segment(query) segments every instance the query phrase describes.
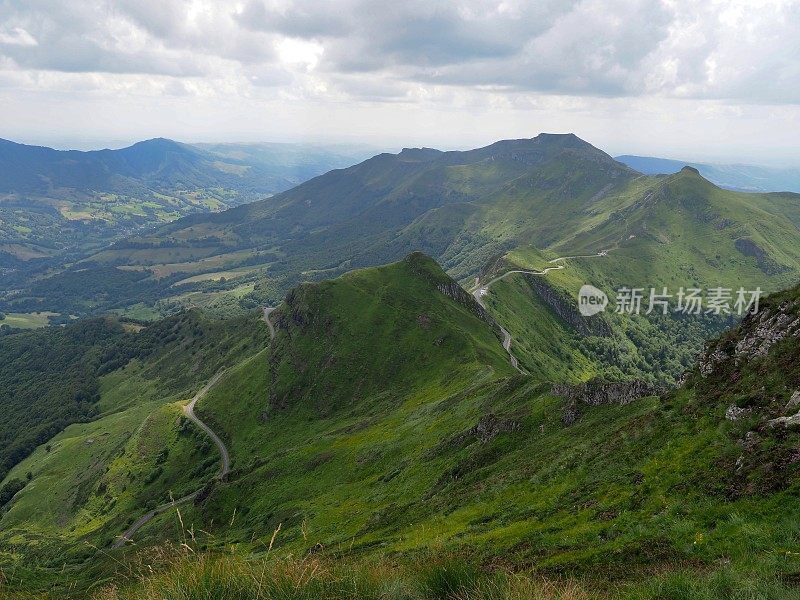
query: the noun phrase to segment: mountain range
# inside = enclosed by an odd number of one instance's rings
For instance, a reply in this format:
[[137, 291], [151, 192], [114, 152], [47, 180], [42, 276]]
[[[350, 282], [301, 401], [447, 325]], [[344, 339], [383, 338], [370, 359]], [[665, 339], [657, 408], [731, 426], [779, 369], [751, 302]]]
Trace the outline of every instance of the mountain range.
[[[764, 299], [761, 312], [711, 343], [677, 388], [660, 391], [638, 381], [611, 383], [596, 379], [572, 384], [542, 373], [519, 374], [506, 359], [498, 323], [429, 257], [415, 252], [399, 262], [295, 287], [265, 325], [256, 314], [237, 320], [211, 320], [195, 311], [135, 329], [123, 320], [89, 321], [0, 338], [0, 355], [18, 355], [19, 343], [69, 347], [105, 344], [84, 367], [95, 382], [94, 414], [80, 417], [12, 467], [0, 488], [0, 559], [11, 587], [79, 595], [103, 581], [118, 581], [131, 597], [168, 597], [172, 589], [214, 589], [222, 597], [240, 586], [248, 599], [254, 581], [244, 564], [259, 564], [269, 590], [274, 583], [269, 551], [288, 558], [312, 554], [325, 561], [346, 550], [349, 582], [389, 553], [420, 578], [419, 559], [436, 564], [443, 556], [462, 556], [472, 564], [495, 564], [487, 573], [533, 567], [542, 579], [576, 574], [587, 588], [615, 581], [621, 598], [659, 598], [670, 585], [688, 585], [672, 571], [685, 564], [686, 578], [711, 595], [721, 576], [728, 585], [774, 591], [767, 598], [792, 598], [791, 575], [797, 568], [791, 524], [797, 517], [797, 421], [799, 289], [795, 288]], [[220, 459], [211, 441], [181, 413], [181, 405], [209, 380], [210, 387], [197, 406], [199, 418], [220, 436], [231, 457], [231, 470], [222, 480], [214, 477]], [[125, 547], [114, 542], [140, 515], [161, 506]], [[151, 561], [140, 577], [125, 576], [139, 551]], [[478, 585], [484, 575], [452, 582], [454, 587]], [[168, 540], [182, 540], [188, 550], [173, 555]], [[308, 584], [301, 575], [286, 582], [294, 591]], [[222, 550], [232, 563], [207, 563]], [[440, 567], [444, 572], [468, 568], [452, 561]], [[24, 375], [27, 367], [20, 362], [13, 372]], [[413, 579], [394, 586], [419, 586]], [[86, 335], [106, 329], [110, 336]]]
[[616, 156], [617, 160], [642, 173], [655, 175], [676, 173], [685, 166], [690, 166], [698, 170], [702, 176], [720, 187], [733, 190], [749, 192], [800, 192], [800, 171], [796, 168], [780, 168], [741, 164], [713, 164], [631, 155]]
[[328, 279], [351, 269], [394, 261], [417, 249], [437, 259], [451, 276], [467, 286], [500, 259], [534, 270], [561, 256], [590, 254], [612, 249], [604, 261], [594, 261], [584, 276], [609, 287], [671, 285], [761, 286], [772, 291], [793, 283], [800, 268], [800, 208], [795, 193], [754, 194], [729, 191], [715, 186], [690, 167], [671, 175], [643, 175], [573, 135], [543, 134], [533, 139], [507, 140], [467, 152], [444, 152], [432, 149], [406, 149], [396, 154], [381, 154], [355, 165], [323, 174], [280, 194], [214, 214], [196, 214], [126, 238], [80, 260], [49, 271], [44, 277], [9, 276], [0, 311], [23, 313], [42, 311], [76, 315], [111, 309], [142, 315], [165, 314], [182, 306], [214, 307], [223, 312], [278, 302], [298, 282]]
[[307, 179], [336, 167], [351, 164], [364, 151], [345, 147], [318, 147], [274, 144], [232, 145], [189, 145], [165, 139], [151, 139], [117, 150], [63, 151], [0, 140], [0, 267], [19, 266], [36, 259], [77, 257], [137, 230], [193, 213], [217, 211], [283, 191]]
[[[10, 266], [0, 296], [2, 316], [46, 315], [63, 326], [24, 331], [0, 324], [0, 591], [68, 597], [417, 598], [697, 598], [796, 597], [799, 447], [800, 443], [800, 194], [746, 193], [719, 188], [690, 165], [670, 174], [644, 175], [573, 135], [543, 134], [462, 152], [409, 148], [324, 173], [281, 193], [219, 212], [187, 215], [37, 271]], [[756, 310], [737, 315], [731, 300], [726, 310], [678, 311], [680, 289], [764, 291]], [[665, 312], [615, 308], [623, 289], [654, 290], [668, 298]], [[580, 313], [579, 290], [588, 284], [609, 300], [606, 309], [590, 317]], [[144, 178], [155, 166], [130, 156], [114, 168]], [[251, 151], [227, 146], [198, 150], [230, 161]]]

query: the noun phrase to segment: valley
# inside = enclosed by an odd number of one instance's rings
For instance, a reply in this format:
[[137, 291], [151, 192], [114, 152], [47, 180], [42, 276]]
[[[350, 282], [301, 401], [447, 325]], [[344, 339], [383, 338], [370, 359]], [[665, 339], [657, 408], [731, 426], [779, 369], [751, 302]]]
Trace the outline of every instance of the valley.
[[800, 1], [581, 1], [195, 0], [3, 1], [0, 20], [0, 600], [800, 600], [800, 75]]
[[368, 154], [364, 148], [341, 146], [311, 146], [296, 144], [186, 144], [160, 138], [140, 142], [120, 150], [63, 151], [0, 140], [0, 274], [0, 292], [14, 289], [25, 282], [37, 280], [102, 250], [112, 242], [191, 214], [215, 212], [270, 196], [336, 167], [346, 166]]
[[[800, 202], [795, 194], [745, 194], [718, 189], [689, 167], [669, 176], [641, 176], [575, 136], [543, 136], [457, 153], [409, 149], [317, 177], [290, 191], [211, 215], [194, 215], [131, 237], [5, 295], [1, 308], [12, 319], [27, 313], [74, 315], [60, 327], [6, 328], [0, 338], [0, 373], [5, 411], [0, 492], [0, 584], [13, 591], [80, 597], [114, 592], [124, 597], [151, 596], [226, 561], [225, 576], [246, 578], [250, 568], [322, 569], [313, 585], [334, 586], [361, 578], [375, 564], [396, 578], [403, 597], [415, 597], [423, 562], [439, 573], [465, 572], [468, 584], [510, 587], [514, 571], [536, 573], [526, 589], [576, 590], [586, 598], [616, 597], [656, 599], [672, 584], [710, 591], [719, 579], [768, 591], [776, 600], [794, 594], [797, 466], [792, 397], [800, 386], [797, 345]], [[743, 286], [768, 292], [757, 315], [605, 312], [586, 318], [577, 311], [578, 289], [593, 284], [613, 301], [620, 287]], [[260, 597], [244, 579], [223, 584], [243, 587], [242, 597]], [[142, 559], [155, 571], [134, 571]], [[222, 581], [218, 572], [201, 585]]]

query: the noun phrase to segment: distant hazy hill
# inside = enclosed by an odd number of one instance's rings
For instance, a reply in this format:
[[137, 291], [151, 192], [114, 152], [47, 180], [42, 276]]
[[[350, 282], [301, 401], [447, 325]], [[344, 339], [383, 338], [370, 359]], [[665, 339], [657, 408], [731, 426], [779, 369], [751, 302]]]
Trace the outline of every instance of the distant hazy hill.
[[9, 266], [14, 262], [49, 257], [66, 252], [79, 254], [89, 248], [103, 245], [122, 235], [127, 235], [141, 227], [172, 220], [191, 213], [217, 211], [283, 191], [309, 178], [334, 168], [351, 164], [363, 156], [346, 147], [324, 149], [298, 145], [277, 144], [192, 146], [161, 138], [144, 141], [118, 150], [63, 151], [0, 140], [0, 267]]
[[[625, 245], [636, 246], [641, 260], [653, 261], [659, 252], [671, 256], [659, 270], [671, 273], [687, 262], [708, 273], [707, 261], [726, 263], [722, 256], [750, 261], [736, 273], [754, 279], [793, 271], [800, 262], [796, 249], [800, 236], [794, 224], [800, 222], [800, 204], [792, 194], [745, 194], [719, 189], [692, 170], [673, 176], [644, 176], [575, 136], [543, 134], [533, 139], [507, 140], [466, 152], [443, 152], [432, 149], [406, 149], [397, 154], [381, 154], [346, 169], [331, 171], [274, 197], [212, 215], [195, 215], [164, 226], [150, 234], [131, 237], [92, 257], [98, 263], [154, 271], [160, 276], [181, 272], [192, 276], [215, 271], [231, 285], [245, 281], [260, 269], [267, 269], [277, 298], [299, 280], [329, 278], [349, 269], [392, 261], [419, 249], [441, 261], [450, 274], [461, 280], [475, 276], [491, 260], [516, 248], [529, 246], [562, 254], [595, 252], [623, 240]], [[638, 265], [637, 261], [622, 263], [623, 274]]]
[[508, 140], [466, 152], [443, 152], [432, 149], [405, 149], [397, 154], [382, 153], [350, 168], [332, 171], [274, 197], [215, 215], [197, 215], [160, 228], [151, 234], [130, 238], [93, 257], [100, 263], [144, 265], [191, 261], [216, 255], [220, 264], [234, 265], [247, 250], [249, 264], [256, 264], [259, 252], [272, 252], [260, 262], [271, 262], [273, 274], [287, 280], [283, 289], [293, 286], [301, 272], [313, 273], [314, 278], [326, 278], [358, 266], [367, 266], [396, 259], [416, 249], [440, 258], [458, 277], [478, 270], [489, 258], [535, 236], [541, 244], [553, 243], [572, 227], [571, 222], [601, 196], [624, 186], [639, 174], [574, 135], [541, 135], [534, 139]]
[[616, 156], [617, 160], [640, 172], [647, 174], [668, 174], [677, 173], [683, 167], [688, 165], [697, 169], [702, 175], [713, 183], [721, 187], [734, 190], [764, 192], [777, 192], [781, 191], [800, 192], [800, 169], [782, 169], [740, 164], [718, 164], [696, 163], [660, 158], [629, 155]]

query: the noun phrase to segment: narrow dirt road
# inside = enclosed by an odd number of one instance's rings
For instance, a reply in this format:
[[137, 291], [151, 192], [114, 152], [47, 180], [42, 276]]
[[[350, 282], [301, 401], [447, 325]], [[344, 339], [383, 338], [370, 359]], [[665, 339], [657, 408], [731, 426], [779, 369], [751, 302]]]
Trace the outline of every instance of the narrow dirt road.
[[275, 330], [273, 325], [270, 320], [269, 315], [278, 307], [263, 307], [263, 319], [266, 323], [269, 329], [270, 333], [270, 338], [274, 340], [275, 334]]
[[[216, 444], [220, 452], [222, 460], [222, 466], [217, 478], [222, 480], [230, 471], [230, 457], [229, 452], [219, 436], [207, 425], [195, 415], [194, 408], [198, 400], [202, 398], [218, 381], [225, 371], [223, 370], [213, 376], [209, 381], [193, 398], [188, 404], [183, 407], [184, 414], [207, 434]], [[156, 516], [174, 507], [193, 500], [199, 494], [200, 489], [186, 496], [161, 505], [139, 517], [116, 541], [112, 547], [118, 548], [129, 542], [140, 528]], [[264, 307], [263, 312], [263, 319], [269, 327], [270, 339], [275, 339], [275, 330], [269, 319], [269, 314], [276, 309]]]
[[[213, 376], [208, 382], [183, 409], [185, 415], [207, 433], [217, 445], [222, 455], [222, 468], [217, 477], [221, 479], [230, 471], [230, 459], [228, 451], [219, 437], [204, 423], [194, 414], [193, 410], [196, 402], [206, 394], [210, 388], [214, 386], [225, 371], [221, 371]], [[115, 543], [113, 547], [118, 548], [130, 541], [137, 531], [154, 517], [174, 507], [192, 500], [196, 497], [200, 489], [188, 495], [159, 506], [145, 514], [135, 521]]]
[[[510, 270], [492, 279], [487, 283], [478, 286], [473, 293], [473, 296], [480, 306], [486, 309], [486, 306], [483, 300], [483, 296], [487, 295], [492, 284], [503, 279], [508, 276], [515, 273], [532, 275], [543, 276], [552, 271], [561, 270], [566, 267], [562, 264], [552, 267], [547, 267], [540, 271], [522, 270]], [[512, 366], [521, 373], [526, 373], [519, 365], [519, 361], [514, 355], [511, 348], [513, 342], [513, 338], [507, 330], [498, 324], [500, 328], [503, 338], [502, 345], [509, 355]], [[548, 261], [551, 263], [559, 263], [565, 260], [577, 258], [586, 258], [603, 257], [608, 255], [609, 250], [601, 250], [597, 254], [559, 257]]]
[[230, 456], [228, 451], [224, 444], [217, 434], [207, 425], [196, 416], [194, 412], [194, 407], [196, 403], [210, 388], [214, 386], [221, 376], [223, 375], [224, 371], [220, 371], [195, 396], [190, 403], [185, 406], [183, 410], [187, 417], [202, 429], [216, 444], [221, 454], [222, 460], [222, 467], [218, 477], [222, 480], [230, 471]]

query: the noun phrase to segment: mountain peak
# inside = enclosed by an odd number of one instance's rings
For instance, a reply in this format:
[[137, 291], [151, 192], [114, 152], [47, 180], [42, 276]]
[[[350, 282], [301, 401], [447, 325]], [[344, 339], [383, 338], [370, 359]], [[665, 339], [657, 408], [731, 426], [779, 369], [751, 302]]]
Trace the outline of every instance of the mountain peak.
[[175, 150], [183, 148], [183, 144], [167, 138], [157, 137], [137, 142], [121, 150], [131, 150], [135, 149], [139, 150], [143, 150], [147, 149], [152, 150]]
[[442, 154], [442, 151], [436, 149], [425, 147], [419, 148], [403, 148], [398, 156], [405, 160], [412, 161], [428, 161], [436, 158]]
[[558, 142], [565, 143], [570, 143], [576, 145], [582, 145], [589, 146], [590, 144], [573, 133], [570, 132], [566, 133], [551, 133], [543, 132], [532, 139], [541, 143], [554, 143]]
[[675, 181], [694, 182], [711, 186], [716, 187], [713, 183], [704, 177], [697, 168], [687, 165], [686, 165], [673, 175], [669, 176]]

